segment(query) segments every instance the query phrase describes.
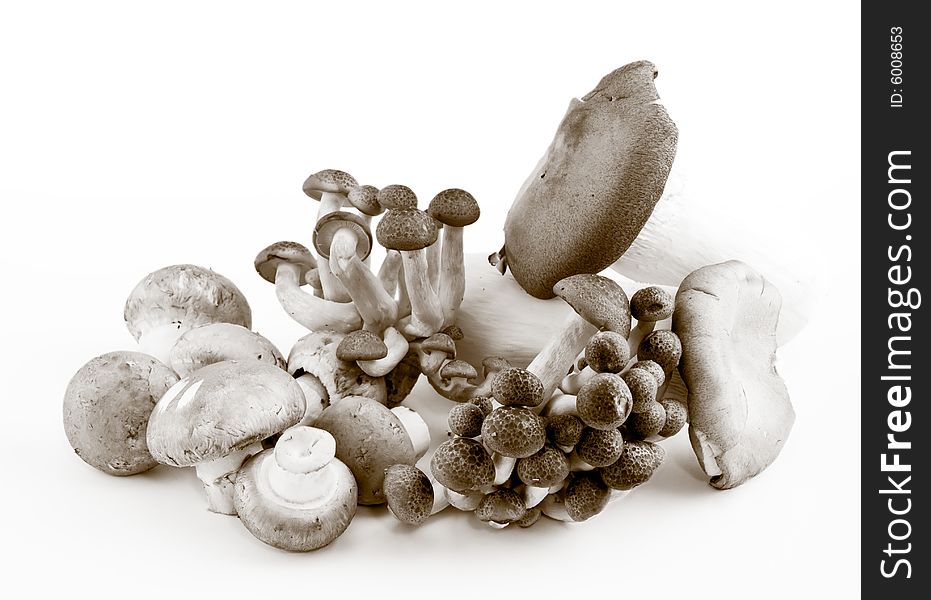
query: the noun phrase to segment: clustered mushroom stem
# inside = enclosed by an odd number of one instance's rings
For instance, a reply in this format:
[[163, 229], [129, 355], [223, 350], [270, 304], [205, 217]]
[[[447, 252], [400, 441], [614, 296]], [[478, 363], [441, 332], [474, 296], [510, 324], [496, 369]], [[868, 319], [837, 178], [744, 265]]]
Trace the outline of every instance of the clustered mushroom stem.
[[342, 229], [335, 234], [330, 249], [331, 255], [330, 262], [332, 269], [347, 291], [363, 320], [364, 328], [379, 334], [396, 322], [398, 315], [397, 303], [385, 290], [382, 284], [366, 265], [356, 255], [357, 238], [353, 232]]
[[544, 402], [535, 410], [539, 412], [546, 404], [553, 393], [573, 364], [580, 350], [585, 347], [588, 340], [597, 332], [597, 328], [576, 313], [573, 312], [560, 329], [559, 333], [552, 337], [532, 361], [527, 369], [539, 378], [544, 388]]
[[362, 320], [353, 303], [341, 303], [319, 298], [300, 290], [300, 266], [282, 261], [277, 268], [275, 282], [276, 294], [281, 305], [292, 318], [303, 326], [312, 331], [327, 329], [342, 333], [348, 333], [362, 327]]
[[267, 469], [266, 475], [270, 489], [280, 498], [289, 503], [302, 505], [303, 508], [319, 505], [329, 500], [336, 488], [336, 474], [328, 467], [335, 456], [335, 442], [331, 436], [320, 430], [308, 427], [297, 427], [284, 432], [273, 449], [273, 460], [266, 461], [262, 466]]
[[169, 359], [170, 352], [172, 348], [183, 333], [180, 323], [167, 323], [169, 324], [158, 325], [144, 329], [138, 341], [139, 347], [139, 351], [154, 357], [166, 365], [170, 364]]
[[401, 324], [401, 332], [417, 337], [426, 337], [434, 334], [442, 328], [443, 320], [443, 314], [439, 299], [430, 285], [428, 278], [426, 254], [422, 249], [412, 251], [401, 251], [402, 260], [404, 269], [404, 278], [411, 305], [411, 317]]
[[442, 230], [441, 270], [440, 275], [439, 296], [444, 318], [444, 327], [455, 323], [456, 314], [463, 299], [465, 287], [465, 272], [463, 250], [463, 228], [447, 225]]
[[412, 307], [409, 293], [406, 281], [406, 271], [402, 259], [399, 266], [398, 289], [398, 313], [399, 319], [411, 315]]
[[430, 446], [430, 437], [429, 428], [426, 423], [420, 415], [408, 407], [402, 406], [398, 406], [391, 409], [391, 412], [398, 418], [411, 441], [415, 455], [418, 459], [424, 455]]
[[439, 293], [441, 282], [441, 251], [443, 244], [443, 230], [441, 229], [436, 241], [426, 249], [427, 254], [428, 274], [428, 278], [432, 288]]
[[195, 471], [198, 478], [203, 483], [207, 499], [208, 509], [216, 513], [230, 515], [235, 515], [236, 511], [233, 504], [233, 494], [234, 484], [232, 475], [240, 468], [247, 458], [262, 451], [261, 443], [255, 443], [232, 452], [226, 456], [215, 460], [202, 462], [195, 466]]
[[[349, 295], [336, 277], [330, 270], [328, 260], [318, 255], [317, 260], [318, 272], [323, 290], [323, 295], [325, 299], [337, 302], [345, 303], [350, 301]], [[343, 195], [330, 192], [322, 192], [316, 220], [318, 221], [328, 214], [340, 210], [343, 204]]]
[[393, 299], [398, 289], [399, 277], [402, 259], [398, 250], [388, 250], [379, 270], [378, 278], [386, 291]]
[[656, 324], [654, 321], [638, 320], [635, 327], [632, 328], [628, 340], [630, 351], [630, 356], [635, 357], [638, 351], [639, 346], [643, 339], [653, 331]]

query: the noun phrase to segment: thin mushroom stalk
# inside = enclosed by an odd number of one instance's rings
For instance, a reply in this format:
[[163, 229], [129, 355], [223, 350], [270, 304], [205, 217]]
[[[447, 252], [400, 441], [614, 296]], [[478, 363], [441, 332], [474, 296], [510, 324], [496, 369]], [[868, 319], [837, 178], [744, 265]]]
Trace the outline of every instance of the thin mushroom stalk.
[[429, 281], [426, 254], [422, 249], [411, 251], [401, 251], [404, 271], [404, 279], [411, 306], [411, 315], [401, 320], [400, 325], [401, 331], [414, 337], [426, 337], [438, 332], [442, 328], [444, 320], [443, 312], [440, 302]]
[[362, 319], [353, 303], [337, 302], [316, 297], [301, 290], [300, 281], [300, 267], [287, 263], [280, 263], [277, 269], [275, 280], [276, 295], [281, 305], [292, 319], [312, 331], [328, 329], [342, 333], [347, 333], [362, 328]]
[[387, 292], [381, 282], [359, 258], [356, 252], [357, 237], [343, 228], [334, 236], [330, 251], [330, 264], [331, 270], [343, 284], [362, 318], [364, 328], [379, 334], [396, 322], [398, 315], [397, 303]]
[[439, 298], [443, 314], [443, 326], [449, 326], [455, 323], [457, 312], [463, 300], [465, 289], [465, 272], [463, 250], [463, 228], [447, 225], [442, 228], [442, 239], [441, 266], [439, 288]]
[[544, 405], [562, 381], [579, 352], [583, 348], [590, 337], [599, 329], [574, 312], [565, 321], [557, 334], [550, 339], [526, 368], [539, 378], [544, 387]]
[[399, 252], [395, 250], [388, 250], [385, 257], [380, 266], [378, 274], [378, 278], [386, 292], [393, 298], [397, 292], [398, 288], [401, 264], [401, 257]]
[[442, 224], [437, 224], [440, 231], [436, 241], [431, 245], [427, 247], [428, 279], [433, 289], [439, 293], [441, 284], [442, 246], [443, 248], [443, 231]]
[[[317, 261], [319, 275], [325, 299], [343, 303], [350, 301], [350, 296], [336, 276], [331, 272], [329, 262], [322, 256], [318, 256]], [[345, 196], [340, 193], [321, 191], [316, 221], [318, 222], [326, 216], [341, 209], [344, 204]]]

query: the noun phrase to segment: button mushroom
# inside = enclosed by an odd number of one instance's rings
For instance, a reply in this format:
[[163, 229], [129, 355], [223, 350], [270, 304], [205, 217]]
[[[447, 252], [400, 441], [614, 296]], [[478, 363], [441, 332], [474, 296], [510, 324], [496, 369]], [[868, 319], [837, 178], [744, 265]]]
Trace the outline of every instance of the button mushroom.
[[297, 552], [311, 551], [326, 546], [344, 532], [355, 514], [357, 505], [357, 487], [351, 471], [336, 457], [336, 442], [330, 434], [322, 430], [304, 426], [295, 426], [283, 432], [274, 447], [250, 458], [241, 468], [235, 480], [234, 505], [241, 522], [252, 534], [265, 543], [280, 549]]
[[94, 358], [80, 368], [67, 385], [63, 403], [63, 425], [69, 442], [77, 455], [88, 464], [110, 475], [125, 476], [143, 472], [156, 466], [157, 462], [149, 452], [146, 442], [147, 424], [152, 411], [158, 401], [178, 380], [177, 375], [155, 358], [138, 352], [112, 352]]
[[212, 364], [198, 370], [172, 386], [158, 402], [149, 419], [146, 439], [152, 456], [160, 463], [177, 467], [195, 466], [198, 477], [204, 484], [209, 510], [223, 514], [235, 514], [232, 495], [234, 474], [247, 457], [261, 451], [261, 441], [299, 422], [305, 411], [305, 400], [300, 386], [283, 370], [263, 362], [230, 360]]
[[171, 349], [169, 356], [170, 365], [181, 378], [204, 366], [225, 360], [259, 360], [285, 369], [286, 363], [280, 351], [267, 339], [259, 334], [239, 325], [224, 323], [215, 323], [197, 327], [188, 331], [181, 336]]
[[245, 296], [230, 280], [211, 270], [191, 264], [180, 264], [162, 268], [151, 273], [141, 280], [130, 293], [124, 306], [124, 319], [130, 332], [139, 343], [140, 351], [151, 355], [168, 365], [168, 351], [181, 335], [196, 326], [217, 322], [234, 323], [251, 329], [251, 310]]
[[781, 298], [777, 289], [750, 267], [738, 260], [699, 268], [683, 280], [676, 297], [676, 310], [673, 316], [673, 329], [683, 344], [680, 371], [688, 389], [688, 409], [689, 435], [696, 455], [712, 486], [722, 489], [738, 486], [762, 471], [776, 459], [792, 428], [795, 416], [785, 384], [775, 369], [777, 343], [776, 328], [780, 312]]

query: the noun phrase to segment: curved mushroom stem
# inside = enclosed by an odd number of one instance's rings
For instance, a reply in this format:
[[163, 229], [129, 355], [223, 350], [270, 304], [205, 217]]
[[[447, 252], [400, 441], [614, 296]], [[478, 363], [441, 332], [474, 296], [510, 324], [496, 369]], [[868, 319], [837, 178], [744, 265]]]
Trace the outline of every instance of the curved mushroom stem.
[[587, 366], [580, 371], [565, 376], [559, 385], [559, 389], [565, 394], [572, 395], [577, 395], [579, 390], [596, 374], [592, 367]]
[[286, 503], [300, 505], [303, 509], [321, 505], [331, 497], [336, 489], [336, 474], [330, 466], [335, 457], [336, 443], [332, 435], [320, 429], [303, 426], [295, 426], [282, 433], [273, 450], [273, 460], [267, 460], [263, 465], [269, 488]]
[[167, 366], [170, 364], [170, 352], [174, 345], [184, 332], [180, 323], [175, 322], [151, 327], [144, 329], [138, 341], [138, 351], [154, 357]]
[[477, 386], [464, 378], [460, 377], [455, 377], [448, 379], [443, 379], [439, 374], [439, 369], [433, 373], [428, 375], [428, 380], [436, 392], [449, 400], [456, 402], [466, 402], [474, 396]]
[[555, 390], [575, 361], [577, 355], [598, 329], [576, 313], [574, 311], [563, 325], [558, 334], [552, 337], [526, 368], [538, 377], [543, 385], [544, 391], [544, 402], [534, 410], [539, 413], [546, 405]]
[[[331, 271], [328, 260], [319, 255], [317, 258], [318, 272], [325, 299], [341, 303], [350, 302], [350, 296], [341, 283]], [[340, 210], [344, 203], [344, 198], [341, 194], [329, 192], [322, 192], [317, 215], [317, 221], [328, 214]]]
[[402, 258], [399, 268], [398, 287], [398, 313], [399, 319], [410, 316], [412, 311], [411, 300], [406, 281], [405, 269]]
[[638, 320], [635, 327], [631, 331], [628, 340], [630, 351], [630, 355], [632, 358], [636, 357], [640, 343], [648, 335], [654, 330], [656, 323], [652, 321]]
[[407, 355], [409, 348], [409, 343], [405, 337], [393, 327], [387, 327], [384, 331], [384, 341], [388, 349], [388, 354], [384, 358], [375, 360], [358, 360], [356, 362], [360, 369], [368, 375], [372, 377], [381, 377], [386, 375], [392, 371]]
[[401, 251], [402, 260], [404, 269], [404, 278], [411, 305], [411, 316], [400, 320], [399, 327], [404, 334], [414, 337], [427, 337], [439, 331], [443, 325], [443, 311], [439, 299], [429, 283], [427, 269], [426, 253], [422, 250]]
[[397, 321], [397, 303], [385, 290], [381, 282], [359, 258], [356, 253], [357, 238], [354, 233], [344, 228], [334, 235], [330, 250], [330, 264], [331, 270], [343, 285], [363, 320], [364, 328], [379, 334]]
[[[441, 271], [442, 259], [441, 252], [443, 245], [443, 228], [441, 228], [437, 239], [433, 244], [426, 248], [428, 271], [428, 279], [433, 289], [439, 294], [441, 287]], [[438, 226], [443, 226], [438, 221]]]
[[393, 298], [398, 290], [398, 283], [401, 265], [401, 256], [399, 251], [395, 250], [388, 250], [379, 270], [378, 278], [386, 292]]
[[282, 263], [278, 266], [275, 282], [276, 294], [281, 305], [290, 317], [311, 331], [327, 329], [342, 333], [349, 333], [362, 327], [362, 320], [354, 304], [335, 302], [319, 298], [300, 290], [300, 267], [289, 263]]
[[437, 374], [444, 362], [453, 357], [446, 352], [439, 350], [430, 350], [423, 348], [423, 340], [419, 340], [410, 343], [410, 347], [417, 355], [421, 373], [429, 377]]
[[262, 451], [261, 443], [257, 442], [244, 448], [232, 452], [226, 456], [215, 460], [203, 462], [195, 466], [196, 476], [203, 482], [209, 510], [218, 514], [237, 515], [233, 503], [234, 475], [242, 465], [249, 457]]
[[389, 410], [400, 420], [403, 427], [411, 441], [417, 459], [421, 458], [426, 452], [430, 445], [430, 435], [429, 428], [424, 420], [418, 413], [407, 407], [403, 406], [397, 406]]
[[434, 502], [430, 514], [433, 515], [441, 511], [450, 506], [450, 503], [446, 493], [447, 488], [441, 484], [431, 474], [427, 474], [433, 490]]
[[492, 456], [495, 469], [494, 485], [503, 485], [510, 478], [517, 461], [516, 457], [511, 457], [500, 454], [496, 452]]
[[465, 272], [463, 250], [463, 228], [446, 225], [442, 230], [442, 253], [439, 292], [440, 303], [443, 311], [443, 326], [448, 326], [455, 323], [457, 311], [462, 302], [465, 288]]

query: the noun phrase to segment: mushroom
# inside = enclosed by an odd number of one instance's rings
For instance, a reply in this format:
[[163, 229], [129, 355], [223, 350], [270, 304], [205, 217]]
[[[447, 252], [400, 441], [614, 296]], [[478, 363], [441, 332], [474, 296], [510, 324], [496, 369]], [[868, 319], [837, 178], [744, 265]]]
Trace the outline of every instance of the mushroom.
[[385, 209], [377, 201], [378, 188], [370, 185], [359, 185], [351, 188], [347, 195], [348, 202], [362, 214], [366, 220], [370, 222], [372, 216], [376, 216], [382, 213]]
[[595, 471], [582, 471], [574, 474], [566, 485], [564, 495], [564, 504], [567, 513], [572, 520], [578, 522], [584, 521], [602, 512], [608, 502], [610, 495], [610, 489]]
[[439, 300], [429, 281], [425, 249], [437, 240], [437, 229], [431, 217], [426, 213], [415, 208], [399, 208], [389, 210], [376, 227], [376, 235], [380, 244], [389, 250], [397, 250], [401, 252], [405, 285], [411, 304], [411, 315], [400, 320], [398, 329], [407, 335], [413, 337], [427, 337], [439, 331], [443, 325], [443, 312]]
[[235, 514], [233, 506], [233, 483], [236, 472], [247, 457], [261, 451], [261, 441], [299, 422], [305, 411], [305, 400], [300, 386], [283, 370], [263, 362], [227, 360], [208, 365], [183, 378], [168, 390], [155, 407], [149, 419], [146, 439], [152, 456], [160, 463], [177, 467], [195, 466], [198, 478], [203, 482], [210, 511], [225, 514]]
[[645, 483], [662, 464], [665, 457], [665, 452], [662, 446], [648, 441], [628, 440], [624, 445], [621, 455], [614, 463], [605, 467], [600, 467], [596, 469], [603, 482], [614, 490], [626, 491]]
[[436, 333], [422, 340], [410, 343], [411, 350], [416, 351], [419, 361], [419, 365], [422, 373], [428, 376], [436, 374], [446, 360], [456, 358], [456, 346], [452, 339], [446, 333]]
[[[594, 334], [585, 347], [585, 362], [594, 372], [620, 373], [630, 359], [630, 349], [628, 340], [618, 333], [611, 331], [601, 331]], [[632, 332], [631, 340], [634, 334]]]
[[274, 447], [252, 457], [241, 468], [236, 479], [234, 495], [234, 507], [242, 523], [255, 537], [276, 548], [296, 552], [310, 551], [326, 546], [345, 531], [355, 514], [357, 505], [357, 485], [350, 470], [335, 457], [336, 442], [330, 434], [322, 430], [301, 425], [290, 428], [283, 432]]
[[130, 332], [139, 343], [140, 351], [153, 356], [168, 365], [168, 354], [172, 346], [183, 333], [197, 326], [209, 323], [224, 322], [238, 324], [251, 329], [251, 308], [242, 293], [230, 280], [211, 270], [191, 264], [180, 264], [161, 268], [149, 274], [138, 283], [128, 296], [124, 309], [124, 319]]
[[355, 477], [359, 487], [358, 502], [364, 505], [378, 505], [386, 502], [383, 486], [385, 471], [388, 467], [398, 464], [414, 465], [429, 447], [430, 437], [426, 423], [411, 409], [401, 406], [390, 409], [368, 398], [357, 396], [349, 396], [325, 409], [315, 425], [330, 432], [337, 441], [337, 457], [349, 467]]
[[438, 292], [446, 326], [455, 323], [457, 311], [463, 299], [465, 288], [465, 270], [463, 252], [463, 228], [476, 222], [480, 216], [479, 205], [470, 193], [455, 187], [439, 192], [429, 204], [428, 213], [439, 222], [443, 224], [439, 282]]
[[522, 519], [525, 515], [527, 510], [522, 496], [510, 488], [499, 488], [484, 496], [475, 509], [474, 513], [479, 520], [488, 523], [489, 525], [502, 527]]
[[330, 331], [316, 331], [308, 334], [296, 341], [289, 354], [288, 361], [288, 372], [298, 379], [308, 378], [321, 384], [326, 391], [326, 400], [328, 404], [336, 404], [343, 398], [349, 396], [365, 396], [383, 405], [386, 401], [386, 389], [384, 380], [380, 377], [372, 377], [364, 373], [355, 362], [340, 360], [337, 354], [339, 345], [345, 339], [343, 334]]
[[258, 360], [274, 365], [282, 369], [286, 368], [286, 363], [280, 351], [265, 337], [242, 326], [228, 323], [213, 323], [194, 328], [183, 334], [173, 346], [169, 354], [170, 367], [181, 377], [185, 377], [201, 367], [225, 360]]
[[614, 463], [620, 456], [623, 450], [624, 440], [621, 432], [617, 429], [602, 430], [586, 427], [574, 450], [579, 459], [594, 467], [607, 466]]
[[795, 416], [785, 384], [775, 368], [777, 342], [776, 328], [780, 313], [781, 298], [777, 289], [748, 265], [737, 260], [699, 268], [683, 280], [676, 297], [676, 310], [673, 316], [673, 329], [682, 343], [681, 375], [688, 389], [688, 410], [689, 434], [693, 449], [712, 486], [721, 489], [736, 487], [762, 471], [776, 459], [791, 430]]
[[[358, 183], [352, 176], [345, 172], [333, 169], [327, 169], [310, 175], [303, 184], [303, 190], [307, 196], [320, 201], [316, 221], [319, 221], [332, 212], [340, 210], [348, 201], [347, 196], [353, 188], [357, 187]], [[328, 260], [322, 256], [317, 259], [318, 272], [324, 292], [324, 298], [341, 303], [348, 302], [350, 297], [339, 281], [330, 271]]]
[[615, 429], [624, 423], [631, 412], [632, 404], [632, 397], [631, 392], [625, 382], [619, 375], [611, 373], [598, 373], [580, 389], [576, 397], [576, 408], [579, 416], [585, 424], [592, 428], [604, 430]]
[[345, 335], [337, 345], [336, 354], [337, 358], [344, 361], [353, 362], [359, 360], [376, 360], [386, 357], [388, 353], [388, 348], [379, 336], [367, 330], [358, 330]]
[[478, 405], [470, 403], [462, 403], [453, 406], [450, 410], [447, 417], [447, 425], [450, 432], [454, 435], [473, 438], [480, 435], [482, 423], [485, 417], [485, 413]]
[[379, 190], [376, 195], [376, 200], [381, 208], [389, 210], [417, 208], [417, 198], [415, 193], [407, 186], [399, 184], [391, 184]]
[[[461, 494], [467, 494], [491, 485], [495, 477], [495, 466], [491, 456], [482, 443], [470, 438], [458, 437], [446, 441], [439, 445], [431, 458], [431, 471], [435, 479], [449, 490]], [[448, 493], [449, 501], [453, 506], [460, 508], [458, 498]], [[470, 508], [463, 508], [460, 510], [473, 510], [474, 506]]]
[[636, 326], [632, 329], [629, 340], [629, 354], [635, 355], [643, 338], [652, 332], [657, 321], [661, 321], [671, 317], [674, 309], [674, 298], [667, 290], [659, 286], [647, 286], [635, 292], [630, 300], [631, 316], [638, 321]]
[[67, 439], [78, 456], [88, 464], [110, 475], [127, 476], [143, 472], [156, 466], [157, 462], [149, 452], [146, 442], [146, 433], [149, 416], [161, 396], [178, 381], [177, 375], [154, 357], [137, 352], [112, 352], [91, 359], [77, 371], [68, 384], [63, 401], [63, 422]]
[[398, 405], [408, 396], [415, 386], [421, 375], [418, 356], [408, 348], [408, 353], [384, 378], [387, 396], [386, 405], [390, 408]]
[[384, 341], [382, 342], [385, 346], [387, 351], [384, 357], [377, 359], [360, 359], [356, 361], [361, 370], [371, 377], [381, 377], [386, 376], [393, 371], [405, 358], [408, 354], [409, 350], [409, 344], [407, 340], [398, 330], [393, 327], [389, 327], [384, 330]]
[[472, 365], [461, 360], [455, 359], [444, 364], [440, 370], [428, 376], [428, 379], [435, 390], [443, 397], [458, 402], [467, 401], [472, 395], [477, 385], [471, 382], [478, 377], [478, 373]]
[[396, 464], [388, 467], [385, 472], [383, 487], [389, 510], [401, 522], [412, 525], [421, 525], [433, 512], [435, 495], [433, 485], [428, 476], [415, 466], [406, 464]]
[[496, 408], [483, 421], [481, 432], [483, 444], [492, 451], [505, 456], [516, 458], [524, 458], [533, 455], [543, 447], [546, 439], [545, 426], [542, 420], [528, 408], [514, 406], [501, 406]]
[[499, 403], [506, 406], [515, 406], [536, 407], [545, 401], [543, 384], [537, 376], [530, 371], [516, 367], [509, 367], [499, 372], [493, 380], [492, 385], [492, 394]]
[[263, 279], [275, 284], [276, 295], [281, 305], [290, 317], [311, 331], [327, 329], [344, 333], [362, 328], [362, 320], [354, 305], [347, 302], [337, 302], [306, 293], [300, 289], [306, 275], [314, 266], [314, 260], [309, 250], [300, 243], [283, 241], [272, 244], [258, 253], [254, 262], [255, 269]]

